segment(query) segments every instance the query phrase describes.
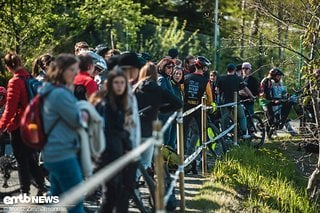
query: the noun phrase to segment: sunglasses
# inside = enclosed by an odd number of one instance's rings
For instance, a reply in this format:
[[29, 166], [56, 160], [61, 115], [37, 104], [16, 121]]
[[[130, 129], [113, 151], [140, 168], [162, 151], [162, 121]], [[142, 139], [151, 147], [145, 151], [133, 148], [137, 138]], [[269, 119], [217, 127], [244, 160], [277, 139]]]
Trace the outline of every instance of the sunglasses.
[[174, 67], [173, 65], [168, 65], [164, 67], [169, 68], [170, 68], [170, 69]]

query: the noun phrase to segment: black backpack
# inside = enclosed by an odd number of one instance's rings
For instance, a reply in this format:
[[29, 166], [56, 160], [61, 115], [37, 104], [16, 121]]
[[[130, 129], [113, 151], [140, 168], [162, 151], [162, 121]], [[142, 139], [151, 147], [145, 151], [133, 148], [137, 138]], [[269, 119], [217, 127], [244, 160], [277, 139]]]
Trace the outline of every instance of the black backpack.
[[75, 85], [74, 88], [74, 93], [75, 97], [79, 100], [87, 100], [87, 96], [86, 93], [87, 95], [86, 87], [83, 85]]

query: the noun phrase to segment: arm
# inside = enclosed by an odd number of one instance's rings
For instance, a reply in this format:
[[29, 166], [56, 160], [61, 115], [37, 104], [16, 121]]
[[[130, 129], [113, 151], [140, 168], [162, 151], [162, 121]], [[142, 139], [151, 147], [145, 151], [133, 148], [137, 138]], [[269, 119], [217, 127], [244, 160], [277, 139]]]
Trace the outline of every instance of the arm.
[[1, 118], [0, 123], [0, 132], [4, 131], [7, 127], [8, 124], [18, 110], [18, 106], [21, 94], [22, 94], [20, 87], [19, 89], [18, 81], [23, 81], [21, 80], [16, 79], [12, 79], [9, 81], [7, 95], [7, 99], [5, 107], [5, 110]]
[[255, 98], [253, 94], [251, 92], [246, 86], [244, 89], [244, 90], [248, 95], [249, 96], [253, 99]]
[[[51, 102], [53, 106], [53, 108], [59, 115], [69, 126], [73, 128], [77, 128], [81, 126], [81, 122], [80, 111], [79, 107], [76, 104], [77, 100], [75, 98], [72, 93], [63, 88], [56, 88], [57, 91], [53, 91], [52, 93]], [[55, 100], [60, 100], [58, 101]]]
[[175, 111], [180, 108], [182, 108], [182, 102], [173, 94], [169, 92], [169, 91], [162, 88], [159, 88], [161, 93], [161, 103], [164, 104], [170, 104], [160, 108], [160, 111], [163, 112], [170, 112]]
[[93, 80], [91, 82], [90, 80], [86, 86], [87, 94], [89, 98], [94, 92], [98, 91], [98, 87], [97, 83]]
[[213, 101], [212, 90], [211, 89], [210, 82], [208, 82], [206, 86], [205, 93], [206, 91], [207, 97], [207, 105], [210, 106]]

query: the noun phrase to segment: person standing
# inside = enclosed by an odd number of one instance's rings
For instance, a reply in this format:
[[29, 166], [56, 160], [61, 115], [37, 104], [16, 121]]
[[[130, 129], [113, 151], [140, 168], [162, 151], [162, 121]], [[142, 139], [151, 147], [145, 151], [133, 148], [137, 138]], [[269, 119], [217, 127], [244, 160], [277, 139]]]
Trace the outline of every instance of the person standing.
[[[72, 90], [74, 78], [78, 70], [78, 60], [72, 54], [60, 54], [50, 66], [48, 70], [44, 85], [38, 93], [42, 94], [46, 93], [48, 95], [44, 98], [42, 115], [44, 128], [45, 133], [51, 132], [47, 137], [47, 142], [42, 150], [44, 166], [49, 172], [50, 186], [50, 195], [54, 196], [58, 196], [79, 184], [83, 181], [83, 175], [78, 156], [80, 149], [80, 141], [76, 130], [82, 126], [83, 122], [87, 121], [88, 118], [88, 114], [80, 110], [76, 103], [77, 99], [73, 94]], [[84, 212], [83, 202], [81, 201], [67, 211], [71, 213], [80, 213]]]
[[[105, 120], [105, 129], [104, 129], [106, 140], [106, 148], [105, 150], [99, 159], [98, 163], [99, 169], [114, 161], [132, 149], [133, 145], [130, 139], [130, 133], [128, 130], [131, 128], [128, 122], [131, 110], [128, 103], [129, 87], [128, 80], [122, 69], [115, 66], [114, 70], [110, 71], [107, 76], [106, 90], [101, 90], [96, 94], [96, 98], [100, 100], [95, 107], [99, 113]], [[100, 212], [104, 213], [111, 212], [128, 212], [129, 196], [130, 192], [135, 188], [135, 174], [136, 170], [134, 165], [130, 165], [123, 170], [110, 180], [103, 184], [103, 201], [101, 205]]]
[[[159, 86], [157, 83], [157, 74], [156, 65], [149, 61], [146, 65], [141, 68], [139, 75], [139, 79], [138, 83], [134, 87], [134, 93], [137, 98], [139, 110], [142, 110], [148, 107], [151, 107], [140, 114], [141, 125], [142, 135], [142, 141], [144, 141], [148, 138], [152, 136], [152, 123], [157, 119], [159, 111], [162, 112], [172, 112], [182, 107], [182, 101], [177, 97], [173, 94]], [[141, 161], [145, 168], [150, 168], [152, 160], [153, 152], [154, 147], [152, 146], [142, 154], [142, 159]]]
[[47, 70], [50, 64], [54, 59], [54, 57], [50, 54], [44, 54], [40, 56], [33, 62], [32, 75], [39, 81], [43, 81], [45, 77], [46, 73]]
[[[243, 81], [243, 79], [235, 74], [236, 68], [237, 67], [233, 64], [228, 64], [227, 67], [227, 75], [221, 76], [218, 81], [217, 83], [217, 87], [218, 99], [220, 104], [226, 104], [234, 102], [234, 93], [236, 92], [238, 96], [238, 92], [243, 89], [249, 96], [249, 97], [253, 99], [254, 97]], [[250, 136], [247, 133], [247, 122], [242, 104], [238, 103], [237, 112], [239, 120], [240, 128], [242, 131], [241, 133], [243, 138], [246, 138]], [[229, 116], [231, 116], [232, 108], [230, 107], [224, 107], [222, 108], [221, 109], [221, 117], [222, 129], [225, 130], [227, 129], [229, 121]]]
[[87, 100], [94, 92], [98, 91], [98, 85], [94, 80], [94, 76], [91, 76], [95, 70], [94, 64], [92, 59], [90, 55], [86, 54], [86, 52], [84, 52], [79, 55], [78, 54], [79, 64], [79, 71], [74, 80], [74, 93], [78, 100]]
[[[212, 64], [206, 57], [202, 56], [198, 56], [195, 62], [196, 71], [186, 76], [184, 80], [183, 90], [184, 96], [184, 111], [186, 111], [197, 106], [197, 105], [201, 104], [201, 99], [205, 93], [207, 97], [207, 105], [211, 105], [212, 101], [213, 101], [212, 96], [211, 88], [210, 86], [209, 79], [205, 76], [205, 72], [208, 72], [208, 67]], [[197, 125], [199, 136], [201, 133], [201, 110], [199, 109], [193, 113], [185, 117], [184, 118], [183, 126], [184, 130], [184, 137], [186, 140], [191, 120], [194, 119]], [[196, 144], [185, 144], [185, 153], [190, 155], [194, 149]], [[197, 161], [193, 161], [192, 168], [192, 172], [197, 175], [196, 162]]]
[[[242, 67], [243, 79], [246, 84], [246, 86], [251, 92], [254, 97], [257, 97], [259, 94], [259, 83], [257, 79], [253, 76], [251, 74], [251, 64], [248, 62], [244, 62], [242, 65]], [[252, 116], [254, 113], [254, 99], [249, 98], [251, 97], [243, 90], [241, 90], [240, 93], [240, 99], [242, 100], [246, 100], [243, 104]], [[251, 99], [252, 100], [248, 100], [249, 99]]]
[[13, 153], [18, 163], [18, 171], [20, 186], [20, 192], [24, 194], [30, 194], [30, 183], [31, 185], [30, 174], [31, 174], [37, 184], [38, 190], [38, 195], [42, 195], [45, 191], [44, 178], [36, 157], [36, 151], [25, 145], [21, 139], [20, 130], [20, 121], [25, 109], [28, 104], [28, 97], [25, 80], [31, 77], [30, 73], [23, 67], [20, 57], [14, 53], [7, 53], [4, 59], [7, 68], [13, 75], [13, 76], [8, 83], [7, 97], [4, 111], [0, 121], [0, 135], [7, 131], [11, 136], [11, 144], [13, 149]]
[[[170, 58], [164, 58], [157, 64], [158, 74], [159, 74], [158, 79], [158, 84], [164, 89], [165, 89], [172, 94], [174, 94], [174, 92], [170, 79], [171, 76], [173, 71], [174, 63]], [[164, 144], [173, 147], [177, 146], [176, 145], [176, 140], [177, 138], [175, 129], [172, 124], [168, 127], [168, 128], [164, 134]], [[163, 126], [172, 114], [172, 112], [168, 113], [159, 113], [159, 118], [162, 122]]]

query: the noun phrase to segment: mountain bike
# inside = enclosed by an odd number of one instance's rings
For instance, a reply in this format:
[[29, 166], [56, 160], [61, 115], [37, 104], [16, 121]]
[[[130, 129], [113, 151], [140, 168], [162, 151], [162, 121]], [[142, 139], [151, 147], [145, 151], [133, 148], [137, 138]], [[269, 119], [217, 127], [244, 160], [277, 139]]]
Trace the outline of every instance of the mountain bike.
[[[269, 139], [271, 139], [273, 135], [277, 133], [277, 131], [282, 130], [284, 126], [285, 127], [291, 135], [296, 135], [296, 133], [291, 126], [290, 121], [290, 119], [286, 118], [287, 119], [282, 118], [281, 115], [282, 104], [278, 104], [280, 105], [274, 105], [279, 107], [273, 111], [274, 115], [274, 119], [272, 123], [271, 123], [266, 111], [258, 111], [254, 113], [254, 115], [260, 118], [264, 124], [266, 128], [266, 132]], [[300, 121], [300, 130], [304, 129], [303, 132], [307, 133], [308, 129], [312, 129], [312, 125], [313, 121], [312, 116], [308, 109], [298, 104], [298, 100], [296, 96], [290, 96], [289, 98], [283, 99], [279, 99], [280, 103], [290, 103], [292, 106], [292, 108], [298, 117]]]
[[18, 171], [17, 173], [18, 168], [16, 160], [12, 152], [12, 149], [9, 140], [9, 136], [7, 135], [3, 135], [5, 136], [1, 138], [1, 143], [5, 144], [2, 148], [2, 154], [3, 154], [0, 158], [0, 192], [1, 196], [11, 195], [11, 194], [19, 192], [20, 188], [20, 183], [18, 177]]
[[[247, 133], [242, 132], [241, 128], [238, 120], [237, 127], [237, 137], [241, 142], [241, 140], [246, 143], [255, 148], [259, 148], [260, 147], [264, 144], [266, 135], [265, 126], [261, 118], [256, 115], [251, 115], [244, 105], [242, 105], [244, 110], [245, 115], [247, 122]], [[234, 131], [231, 131], [226, 135], [225, 140], [229, 140], [233, 141], [234, 135]], [[234, 124], [233, 117], [229, 116], [229, 121], [227, 127], [229, 127]], [[235, 145], [238, 143], [234, 143]], [[221, 123], [220, 126], [221, 128]], [[245, 136], [247, 137], [242, 137]]]

